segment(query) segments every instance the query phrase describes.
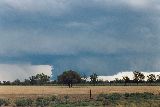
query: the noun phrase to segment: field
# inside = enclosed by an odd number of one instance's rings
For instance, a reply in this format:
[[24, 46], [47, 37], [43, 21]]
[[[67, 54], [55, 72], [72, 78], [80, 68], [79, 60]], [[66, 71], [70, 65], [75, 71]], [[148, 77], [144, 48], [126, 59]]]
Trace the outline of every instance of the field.
[[105, 94], [112, 93], [140, 93], [147, 92], [156, 94], [160, 94], [160, 86], [76, 86], [72, 88], [68, 88], [67, 86], [0, 86], [0, 96], [1, 98], [5, 97], [7, 98], [24, 97], [35, 97], [41, 95], [43, 96], [48, 95], [72, 95], [70, 96], [77, 95], [89, 95], [90, 89], [92, 90], [92, 94], [95, 95], [103, 93]]
[[[95, 107], [100, 106], [98, 107], [106, 106], [106, 105], [110, 107], [114, 106], [117, 107], [139, 107], [140, 105], [143, 107], [152, 107], [150, 106], [159, 107], [160, 105], [160, 86], [75, 86], [71, 88], [69, 88], [66, 86], [0, 86], [0, 105], [9, 105], [6, 107], [19, 106], [32, 106], [37, 107], [35, 106], [45, 107], [43, 106], [52, 107], [76, 107], [74, 106], [80, 107], [84, 106], [91, 107]], [[90, 96], [90, 89], [92, 94], [91, 99]]]

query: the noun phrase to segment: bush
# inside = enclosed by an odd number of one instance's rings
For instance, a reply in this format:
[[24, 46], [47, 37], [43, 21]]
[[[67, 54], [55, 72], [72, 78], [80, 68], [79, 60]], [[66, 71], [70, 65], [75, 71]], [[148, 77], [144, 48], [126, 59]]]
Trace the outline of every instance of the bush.
[[114, 101], [115, 100], [121, 100], [119, 99], [123, 96], [121, 94], [117, 93], [112, 93], [114, 94], [109, 94], [107, 97], [107, 99]]
[[125, 93], [124, 96], [125, 98], [129, 98], [130, 96], [130, 94], [129, 93]]
[[4, 106], [8, 106], [10, 103], [9, 98], [8, 100], [4, 100]]
[[27, 99], [23, 98], [21, 99], [17, 99], [15, 103], [17, 105], [15, 106], [20, 106], [24, 107], [27, 106], [31, 106], [33, 101], [31, 99]]
[[0, 106], [5, 105], [3, 106], [8, 106], [10, 102], [8, 101], [10, 100], [0, 99]]
[[99, 94], [96, 99], [98, 101], [103, 101], [105, 98], [107, 94]]
[[73, 105], [77, 107], [78, 105], [78, 107], [81, 106], [79, 107], [85, 106], [89, 106], [90, 102], [82, 101], [79, 101]]
[[89, 106], [89, 102], [82, 102], [81, 101], [80, 106]]
[[154, 97], [154, 94], [152, 93], [145, 92], [143, 93], [132, 93], [128, 96], [135, 99], [141, 99], [139, 98], [144, 99], [150, 99]]
[[1, 107], [4, 103], [4, 99], [0, 99], [0, 105]]
[[41, 107], [48, 106], [49, 106], [50, 102], [49, 98], [46, 98], [40, 97], [36, 99], [36, 105]]
[[144, 93], [143, 94], [143, 98], [146, 99], [150, 99], [154, 97], [154, 95], [155, 94], [146, 92]]
[[56, 101], [57, 97], [54, 95], [50, 97], [51, 102], [52, 101]]
[[54, 95], [50, 97], [49, 96], [50, 104], [51, 105], [56, 105], [61, 103], [61, 100], [57, 98], [58, 97]]
[[104, 99], [102, 102], [103, 105], [106, 106], [110, 104], [111, 103], [107, 100], [109, 99]]
[[66, 105], [67, 104], [69, 100], [69, 96], [67, 95], [65, 96], [64, 97]]

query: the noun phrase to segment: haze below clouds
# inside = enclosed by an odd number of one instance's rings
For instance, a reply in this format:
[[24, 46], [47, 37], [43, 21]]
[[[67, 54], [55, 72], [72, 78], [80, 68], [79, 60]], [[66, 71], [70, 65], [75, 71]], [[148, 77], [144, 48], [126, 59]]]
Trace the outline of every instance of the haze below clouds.
[[[0, 0], [0, 8], [0, 64], [18, 65], [21, 64], [25, 65], [26, 63], [32, 65], [53, 65], [54, 69], [54, 76], [55, 76], [61, 73], [65, 70], [72, 69], [82, 73], [90, 74], [95, 72], [99, 75], [112, 75], [122, 71], [130, 71], [137, 70], [150, 72], [155, 71], [160, 71], [160, 13], [159, 15], [160, 7], [160, 2], [157, 0], [118, 0], [114, 1], [110, 0], [83, 0], [79, 1], [75, 0], [37, 0], [39, 1], [31, 0]], [[10, 76], [9, 70], [5, 72]], [[22, 69], [21, 74], [24, 74], [25, 73]], [[12, 66], [7, 68], [12, 70]], [[32, 70], [29, 72], [37, 72]], [[20, 72], [15, 70], [14, 72]]]
[[52, 67], [48, 65], [36, 65], [24, 64], [26, 65], [22, 64], [0, 64], [0, 73], [1, 73], [0, 77], [0, 81], [13, 81], [17, 79], [21, 79], [19, 80], [24, 81], [24, 79], [29, 79], [29, 77], [33, 76], [40, 73], [43, 73], [49, 76], [53, 75], [52, 74], [51, 69], [52, 71]]

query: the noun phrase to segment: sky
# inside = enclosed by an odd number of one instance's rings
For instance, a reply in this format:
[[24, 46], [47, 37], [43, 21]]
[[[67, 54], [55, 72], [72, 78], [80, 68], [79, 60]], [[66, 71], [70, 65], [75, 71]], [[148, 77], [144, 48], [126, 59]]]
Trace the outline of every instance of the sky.
[[[1, 75], [7, 74], [12, 76], [8, 71], [13, 70], [12, 65], [18, 66], [21, 69], [25, 66], [29, 67], [47, 65], [48, 67], [44, 73], [52, 66], [55, 69], [51, 71], [54, 78], [65, 70], [72, 69], [81, 73], [85, 73], [89, 75], [95, 72], [99, 75], [113, 75], [123, 71], [132, 71], [136, 70], [150, 72], [156, 72], [160, 71], [160, 11], [160, 1], [156, 0], [84, 0], [14, 0], [0, 0], [0, 65], [6, 65], [7, 71], [1, 68], [0, 69]], [[28, 70], [22, 70], [22, 74], [28, 73]], [[20, 72], [14, 69], [15, 73]], [[30, 70], [30, 72], [35, 72], [34, 70]]]

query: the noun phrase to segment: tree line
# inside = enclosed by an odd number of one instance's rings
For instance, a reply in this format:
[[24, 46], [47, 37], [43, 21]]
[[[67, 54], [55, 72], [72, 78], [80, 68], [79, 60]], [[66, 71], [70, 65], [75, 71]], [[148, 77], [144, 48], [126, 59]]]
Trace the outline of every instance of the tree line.
[[51, 83], [50, 82], [50, 76], [46, 75], [43, 73], [39, 74], [38, 74], [34, 76], [28, 77], [30, 78], [23, 80], [25, 81], [20, 81], [20, 79], [16, 79], [16, 80], [12, 82], [8, 81], [3, 81], [1, 82], [0, 80], [0, 84], [3, 85], [43, 85]]
[[[23, 80], [25, 81], [19, 81], [21, 80], [17, 79], [16, 80], [12, 82], [8, 81], [4, 81], [0, 82], [1, 85], [57, 85], [64, 84], [69, 86], [67, 87], [72, 87], [74, 83], [75, 84], [81, 84], [92, 85], [90, 84], [97, 85], [101, 85], [99, 84], [108, 85], [106, 84], [112, 85], [119, 84], [128, 85], [132, 83], [134, 83], [138, 85], [140, 83], [146, 84], [146, 83], [151, 85], [153, 83], [160, 83], [160, 75], [158, 75], [150, 74], [146, 77], [144, 75], [142, 72], [138, 71], [134, 71], [133, 74], [134, 75], [133, 79], [131, 79], [127, 76], [123, 76], [123, 79], [114, 78], [116, 79], [112, 81], [106, 81], [100, 80], [98, 79], [98, 75], [95, 73], [91, 74], [89, 77], [84, 74], [80, 75], [78, 72], [71, 70], [67, 70], [69, 71], [65, 71], [61, 74], [57, 76], [57, 80], [52, 81], [50, 80], [51, 78], [50, 76], [43, 74], [45, 73], [38, 74], [34, 76], [28, 77], [30, 78]], [[144, 79], [147, 78], [147, 81]], [[156, 78], [157, 77], [159, 78]]]

